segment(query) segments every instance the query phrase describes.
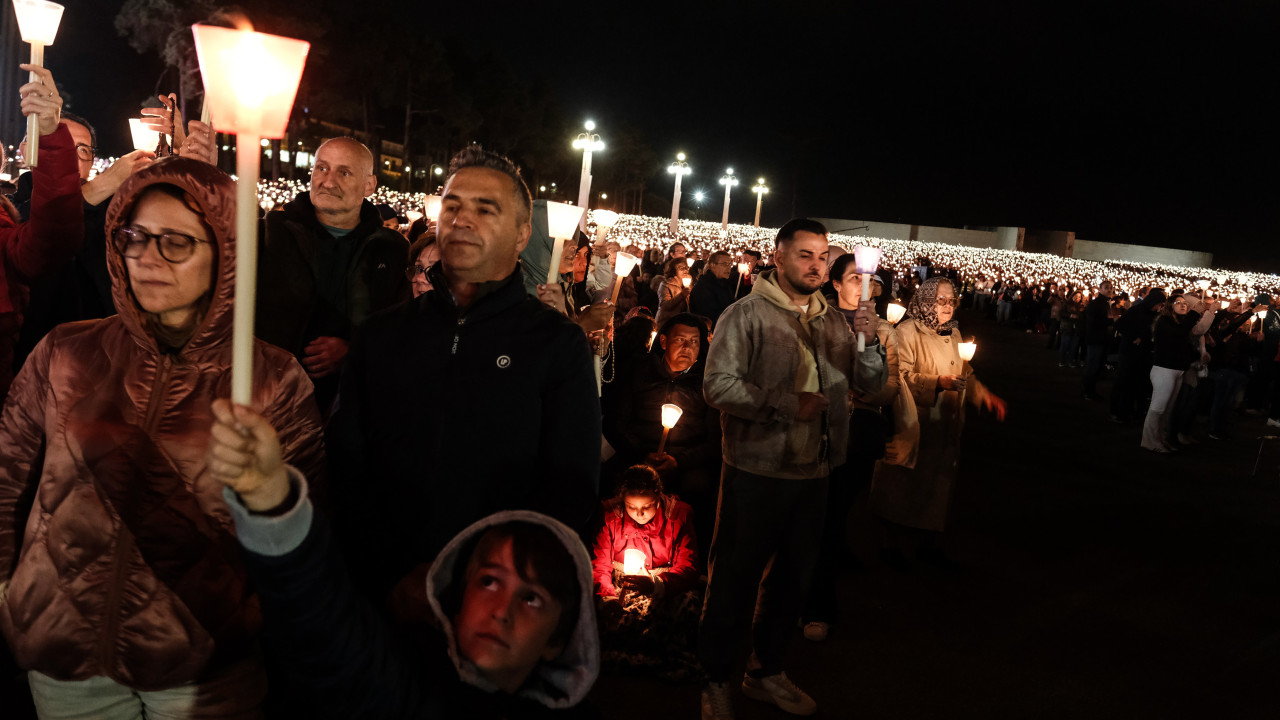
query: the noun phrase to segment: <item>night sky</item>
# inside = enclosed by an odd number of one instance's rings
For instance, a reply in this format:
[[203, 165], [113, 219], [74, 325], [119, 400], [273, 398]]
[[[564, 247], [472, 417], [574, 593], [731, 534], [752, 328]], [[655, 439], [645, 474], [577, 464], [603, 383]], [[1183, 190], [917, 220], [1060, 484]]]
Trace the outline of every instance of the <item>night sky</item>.
[[[1075, 231], [1078, 238], [1212, 251], [1222, 266], [1280, 271], [1273, 165], [1278, 158], [1270, 97], [1277, 92], [1274, 2], [1105, 4], [985, 3], [776, 3], [748, 2], [578, 3], [571, 14], [540, 3], [404, 4], [403, 25], [355, 28], [349, 42], [393, 42], [402, 28], [414, 28], [458, 47], [503, 54], [527, 80], [547, 85], [569, 118], [594, 119], [607, 144], [610, 128], [623, 121], [639, 129], [664, 163], [683, 150], [696, 173], [685, 180], [687, 191], [705, 189], [718, 209], [721, 188], [715, 180], [732, 164], [743, 184], [735, 194], [730, 220], [749, 223], [755, 206], [748, 187], [762, 174], [771, 185], [762, 223], [776, 225], [795, 214], [952, 226], [1010, 225]], [[110, 27], [119, 2], [72, 0], [50, 63], [79, 108], [103, 125], [107, 117], [121, 117], [119, 130], [103, 139], [109, 153], [128, 149], [123, 120], [153, 88], [161, 68], [158, 58], [136, 54]], [[663, 171], [650, 182], [650, 191], [670, 194], [670, 178]], [[596, 157], [597, 167], [610, 161], [608, 149]]]

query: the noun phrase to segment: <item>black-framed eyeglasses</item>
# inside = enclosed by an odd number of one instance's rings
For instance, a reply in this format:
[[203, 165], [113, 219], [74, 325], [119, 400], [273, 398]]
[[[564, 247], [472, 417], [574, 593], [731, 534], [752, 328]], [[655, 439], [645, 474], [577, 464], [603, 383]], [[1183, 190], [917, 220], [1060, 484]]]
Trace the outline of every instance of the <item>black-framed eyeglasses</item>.
[[405, 277], [411, 281], [415, 279], [417, 275], [422, 274], [425, 279], [430, 268], [430, 266], [425, 267], [421, 265], [416, 264], [405, 269]]
[[78, 157], [82, 160], [93, 160], [95, 156], [96, 150], [94, 147], [83, 143], [77, 143], [75, 147]]
[[113, 240], [118, 251], [126, 258], [138, 259], [145, 254], [147, 246], [154, 240], [162, 258], [171, 263], [176, 264], [184, 262], [192, 256], [197, 244], [210, 242], [209, 241], [184, 234], [171, 232], [157, 234], [151, 233], [136, 227], [120, 227], [113, 233]]

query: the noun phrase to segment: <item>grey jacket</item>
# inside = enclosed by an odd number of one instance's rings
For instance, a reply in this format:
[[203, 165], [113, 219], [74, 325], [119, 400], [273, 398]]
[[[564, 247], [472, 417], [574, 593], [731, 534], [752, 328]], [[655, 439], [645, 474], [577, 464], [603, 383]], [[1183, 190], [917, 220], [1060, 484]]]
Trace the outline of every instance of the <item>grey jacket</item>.
[[722, 411], [724, 461], [735, 468], [763, 476], [798, 479], [823, 477], [846, 460], [849, 422], [847, 398], [850, 387], [859, 394], [877, 393], [886, 383], [886, 365], [882, 347], [870, 343], [862, 354], [857, 353], [856, 339], [842, 315], [831, 310], [820, 293], [812, 294], [807, 321], [818, 372], [820, 389], [829, 403], [819, 426], [823, 436], [823, 450], [816, 462], [797, 464], [788, 460], [788, 436], [793, 430], [798, 403], [797, 378], [801, 362], [804, 326], [799, 310], [791, 306], [777, 284], [773, 270], [761, 274], [750, 295], [727, 308], [717, 324], [706, 362], [704, 393], [709, 404]]

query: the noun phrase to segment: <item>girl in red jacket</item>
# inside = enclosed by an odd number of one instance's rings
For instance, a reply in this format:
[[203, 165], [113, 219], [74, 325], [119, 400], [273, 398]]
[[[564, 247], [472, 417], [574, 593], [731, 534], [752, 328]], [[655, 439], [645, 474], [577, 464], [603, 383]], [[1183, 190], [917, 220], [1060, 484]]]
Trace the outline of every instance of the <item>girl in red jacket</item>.
[[[604, 524], [597, 537], [594, 549], [594, 573], [599, 595], [604, 600], [617, 599], [625, 589], [656, 598], [678, 595], [696, 587], [699, 577], [697, 546], [692, 524], [693, 512], [691, 507], [674, 496], [663, 493], [661, 480], [657, 472], [647, 465], [636, 465], [620, 474], [618, 494], [604, 504]], [[628, 549], [641, 551], [644, 556], [643, 570], [637, 574], [626, 574], [624, 563]]]

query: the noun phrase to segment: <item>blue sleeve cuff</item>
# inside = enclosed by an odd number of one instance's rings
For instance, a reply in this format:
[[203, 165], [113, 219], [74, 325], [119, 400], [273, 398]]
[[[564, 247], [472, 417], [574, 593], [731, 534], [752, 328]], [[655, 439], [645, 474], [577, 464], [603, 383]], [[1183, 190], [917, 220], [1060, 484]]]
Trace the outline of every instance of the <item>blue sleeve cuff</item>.
[[244, 506], [236, 493], [228, 487], [223, 488], [223, 496], [230, 509], [240, 543], [246, 550], [262, 556], [275, 557], [286, 555], [301, 545], [311, 528], [314, 510], [308, 496], [307, 483], [301, 472], [291, 466], [286, 466], [290, 481], [298, 491], [297, 503], [283, 514], [272, 516], [254, 515]]

